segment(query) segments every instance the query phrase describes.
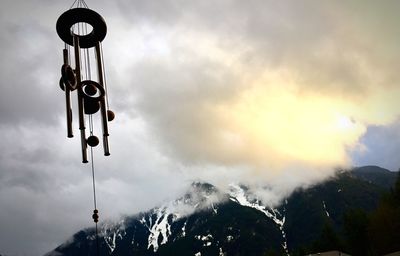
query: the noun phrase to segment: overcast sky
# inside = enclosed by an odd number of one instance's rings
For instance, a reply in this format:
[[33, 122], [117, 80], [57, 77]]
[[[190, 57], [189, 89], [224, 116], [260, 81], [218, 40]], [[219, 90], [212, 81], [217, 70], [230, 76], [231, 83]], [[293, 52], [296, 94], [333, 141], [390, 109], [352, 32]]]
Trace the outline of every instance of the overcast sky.
[[[266, 203], [275, 203], [298, 186], [305, 186], [330, 176], [335, 168], [365, 165], [378, 165], [396, 172], [400, 166], [400, 33], [399, 1], [315, 1], [221, 0], [217, 1], [153, 0], [134, 0], [94, 1], [86, 0], [87, 4], [103, 16], [108, 24], [108, 33], [103, 43], [111, 109], [117, 114], [110, 126], [111, 157], [104, 157], [101, 147], [95, 148], [95, 164], [97, 172], [98, 203], [102, 220], [148, 209], [179, 194], [194, 180], [201, 179], [225, 188], [230, 182], [241, 182], [255, 187], [266, 186], [270, 189], [261, 193]], [[2, 0], [0, 4], [0, 135], [0, 252], [12, 255], [44, 255], [80, 229], [92, 225], [91, 214], [93, 209], [90, 166], [81, 163], [79, 136], [66, 139], [64, 94], [58, 87], [63, 44], [55, 32], [56, 19], [74, 2], [47, 0]], [[74, 123], [75, 135], [79, 135], [75, 114]]]

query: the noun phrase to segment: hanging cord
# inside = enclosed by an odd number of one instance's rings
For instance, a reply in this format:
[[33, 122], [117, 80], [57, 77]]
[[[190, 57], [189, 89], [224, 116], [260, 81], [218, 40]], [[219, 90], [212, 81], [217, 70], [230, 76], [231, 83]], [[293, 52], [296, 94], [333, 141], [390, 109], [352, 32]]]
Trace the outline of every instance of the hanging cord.
[[[97, 255], [100, 255], [99, 244], [98, 225], [98, 221], [99, 217], [97, 207], [96, 187], [95, 180], [95, 173], [94, 162], [93, 151], [93, 147], [90, 147], [91, 167], [92, 173], [92, 177], [93, 195], [94, 209], [92, 217], [95, 223], [96, 244], [96, 246]], [[92, 121], [90, 121], [91, 125], [93, 125]], [[91, 120], [92, 118], [90, 117], [89, 119]], [[92, 135], [92, 130], [91, 133]]]
[[86, 8], [90, 8], [88, 6], [85, 2], [86, 1], [82, 1], [83, 2], [83, 6]]
[[77, 1], [78, 0], [75, 0], [71, 6], [70, 9], [72, 9], [75, 4]]
[[72, 9], [75, 5], [76, 3], [76, 8], [84, 7], [85, 8], [89, 8], [87, 4], [86, 4], [84, 0], [75, 0], [71, 6], [70, 9]]
[[[90, 146], [90, 158], [91, 166], [92, 178], [93, 198], [94, 209], [92, 217], [95, 223], [96, 244], [96, 248], [97, 254], [98, 256], [100, 255], [99, 244], [98, 225], [98, 220], [99, 218], [97, 206], [96, 186], [95, 179], [95, 170], [94, 159], [93, 148], [94, 147]], [[89, 118], [89, 124], [90, 136], [93, 136], [94, 125], [93, 124], [93, 117], [90, 113]], [[90, 73], [89, 71], [89, 75], [90, 77]]]
[[[98, 220], [99, 218], [97, 206], [96, 185], [95, 180], [95, 170], [94, 159], [93, 148], [91, 145], [90, 150], [90, 157], [92, 177], [93, 199], [94, 210], [93, 211], [92, 217], [95, 224], [96, 246], [96, 254], [99, 256], [100, 254], [99, 241], [99, 237]], [[81, 67], [84, 67], [83, 78], [86, 79], [91, 80], [90, 52], [89, 49], [81, 49], [81, 51], [83, 58], [80, 58], [81, 63]], [[77, 30], [77, 34], [81, 36], [81, 32], [87, 35], [88, 28], [86, 23], [79, 23], [73, 26], [72, 31]], [[94, 127], [93, 122], [93, 117], [90, 113], [89, 118], [89, 126], [90, 136], [93, 136]], [[77, 0], [77, 6], [78, 8], [82, 6], [87, 6], [83, 1]]]
[[[96, 244], [96, 248], [97, 254], [99, 256], [100, 254], [99, 242], [98, 227], [98, 220], [99, 218], [97, 206], [96, 186], [95, 179], [95, 170], [94, 159], [93, 148], [91, 145], [90, 150], [90, 156], [91, 164], [92, 178], [93, 196], [93, 200], [94, 208], [92, 217], [95, 223]], [[84, 58], [86, 73], [86, 79], [92, 80], [91, 79], [91, 75], [90, 60], [89, 49], [85, 49], [83, 50], [84, 54]], [[89, 126], [90, 136], [93, 136], [94, 127], [93, 120], [93, 116], [91, 113], [89, 116]], [[86, 22], [85, 25], [81, 24], [82, 26], [82, 31], [86, 34], [87, 34], [88, 28]]]

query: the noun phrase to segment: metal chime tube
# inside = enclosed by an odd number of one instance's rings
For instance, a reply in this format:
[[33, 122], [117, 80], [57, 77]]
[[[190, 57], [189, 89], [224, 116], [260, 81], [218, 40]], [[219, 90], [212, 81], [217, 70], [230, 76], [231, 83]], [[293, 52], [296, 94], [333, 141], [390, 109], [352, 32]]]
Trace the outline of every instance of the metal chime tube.
[[[88, 162], [87, 157], [87, 146], [86, 139], [85, 126], [84, 113], [83, 104], [83, 100], [82, 96], [78, 93], [78, 101], [79, 123], [79, 128], [81, 132], [81, 138], [82, 156], [82, 160], [83, 164]], [[79, 87], [81, 83], [81, 77], [80, 56], [79, 35], [74, 35], [73, 38], [75, 54], [75, 71], [77, 83]]]
[[[108, 130], [107, 117], [107, 113], [105, 101], [105, 97], [107, 97], [107, 95], [100, 100], [100, 106], [102, 119], [103, 129], [103, 141], [104, 155], [108, 156], [109, 154], [110, 156], [108, 141], [108, 137], [109, 135]], [[98, 70], [98, 77], [100, 86], [104, 87], [104, 78], [102, 66], [101, 50], [100, 46], [100, 42], [97, 42], [95, 47], [96, 53], [97, 62]]]
[[[66, 105], [66, 109], [67, 127], [67, 136], [68, 138], [72, 138], [73, 137], [72, 120], [72, 112], [70, 94], [71, 92], [69, 86], [64, 85], [65, 89]], [[68, 52], [68, 50], [67, 49], [63, 49], [63, 54], [64, 64], [69, 65]]]

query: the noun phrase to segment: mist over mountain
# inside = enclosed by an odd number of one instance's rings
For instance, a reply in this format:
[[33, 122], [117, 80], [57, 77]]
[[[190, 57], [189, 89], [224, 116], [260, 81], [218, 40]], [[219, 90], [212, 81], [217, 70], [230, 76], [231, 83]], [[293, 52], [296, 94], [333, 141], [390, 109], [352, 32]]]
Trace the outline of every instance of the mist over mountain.
[[[100, 224], [99, 245], [101, 255], [226, 255], [298, 255], [310, 251], [334, 246], [335, 239], [344, 239], [344, 216], [354, 210], [361, 210], [367, 213], [374, 211], [378, 206], [383, 194], [394, 186], [398, 174], [375, 166], [366, 166], [347, 171], [338, 171], [334, 177], [324, 182], [311, 187], [297, 190], [277, 206], [266, 206], [248, 187], [238, 184], [231, 184], [228, 191], [222, 191], [211, 184], [198, 182], [193, 183], [186, 193], [181, 197], [145, 212], [121, 218], [118, 222], [104, 222]], [[45, 256], [96, 255], [96, 238], [93, 228], [80, 230], [67, 241]], [[326, 235], [334, 245], [325, 245], [323, 240]]]

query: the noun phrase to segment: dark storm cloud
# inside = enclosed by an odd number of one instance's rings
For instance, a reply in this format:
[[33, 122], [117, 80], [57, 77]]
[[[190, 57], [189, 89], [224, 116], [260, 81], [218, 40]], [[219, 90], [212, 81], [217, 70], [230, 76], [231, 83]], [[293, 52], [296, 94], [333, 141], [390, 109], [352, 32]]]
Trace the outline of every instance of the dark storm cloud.
[[57, 84], [53, 81], [57, 80], [59, 69], [53, 65], [58, 62], [56, 53], [60, 51], [54, 43], [52, 32], [46, 27], [42, 26], [34, 21], [28, 23], [11, 23], [10, 21], [0, 35], [1, 49], [0, 75], [1, 77], [0, 85], [2, 89], [0, 96], [0, 112], [1, 118], [0, 123], [5, 124], [14, 124], [20, 122], [38, 122], [51, 124], [61, 112], [62, 108], [58, 103], [59, 101], [53, 96], [58, 89]]

